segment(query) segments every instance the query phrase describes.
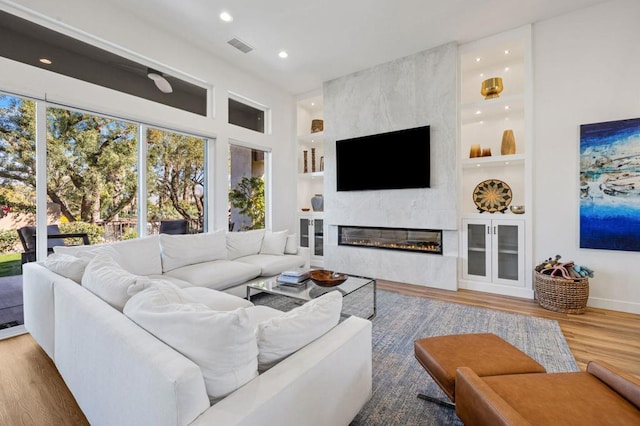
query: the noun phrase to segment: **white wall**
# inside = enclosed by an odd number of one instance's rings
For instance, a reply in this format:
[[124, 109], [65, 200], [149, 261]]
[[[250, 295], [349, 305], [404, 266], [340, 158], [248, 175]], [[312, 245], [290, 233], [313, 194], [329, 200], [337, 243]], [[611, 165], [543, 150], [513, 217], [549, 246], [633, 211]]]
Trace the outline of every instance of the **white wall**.
[[[175, 69], [215, 89], [214, 105], [215, 117], [202, 117], [115, 91], [0, 58], [0, 90], [49, 100], [63, 104], [136, 120], [169, 128], [215, 138], [214, 186], [209, 186], [209, 197], [212, 201], [209, 215], [210, 229], [227, 229], [227, 161], [229, 140], [250, 147], [272, 151], [272, 228], [278, 230], [287, 228], [293, 231], [296, 227], [295, 216], [296, 206], [295, 169], [288, 166], [295, 163], [295, 100], [293, 96], [231, 66], [208, 53], [197, 49], [188, 43], [174, 38], [116, 8], [108, 2], [97, 0], [44, 2], [40, 0], [22, 0], [18, 2], [0, 2], [0, 9], [89, 42], [97, 44], [93, 37], [99, 38], [98, 45], [119, 53], [121, 48], [157, 63], [160, 70], [171, 71], [175, 76]], [[262, 134], [227, 124], [227, 95], [230, 91], [271, 108], [272, 134]]]
[[640, 117], [640, 3], [636, 0], [622, 0], [604, 3], [534, 25], [534, 140], [534, 263], [559, 253], [565, 261], [572, 260], [595, 269], [595, 278], [590, 280], [590, 306], [640, 313], [640, 274], [636, 266], [640, 263], [640, 253], [585, 249], [579, 249], [579, 125], [623, 119]]
[[[328, 238], [325, 242], [325, 266], [331, 269], [377, 278], [448, 289], [457, 289], [456, 266], [458, 252], [457, 231], [457, 112], [457, 47], [455, 43], [449, 44], [387, 63], [325, 83], [324, 90], [325, 221]], [[430, 124], [431, 172], [431, 188], [375, 191], [336, 192], [335, 140], [416, 127]], [[443, 229], [444, 256], [427, 254], [337, 246], [337, 225], [396, 227], [400, 228]], [[372, 165], [372, 174], [377, 168], [385, 165]]]

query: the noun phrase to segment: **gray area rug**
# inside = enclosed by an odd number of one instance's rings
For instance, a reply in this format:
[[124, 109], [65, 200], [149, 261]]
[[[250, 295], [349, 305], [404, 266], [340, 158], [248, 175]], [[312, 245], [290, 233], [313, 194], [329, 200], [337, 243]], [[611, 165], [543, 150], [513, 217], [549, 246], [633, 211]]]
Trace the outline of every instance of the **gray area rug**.
[[[534, 358], [550, 372], [566, 372], [579, 370], [556, 321], [422, 298], [406, 296], [390, 292], [377, 290], [377, 314], [373, 321], [373, 393], [371, 399], [352, 422], [352, 426], [368, 425], [462, 425], [454, 410], [416, 398], [417, 393], [425, 393], [447, 400], [446, 396], [414, 358], [413, 341], [424, 337], [453, 334], [490, 332], [498, 335]], [[260, 295], [253, 300], [256, 304], [266, 304], [284, 311], [297, 306], [286, 298], [268, 295]], [[345, 309], [369, 311], [371, 294], [362, 294], [355, 297], [344, 298]]]

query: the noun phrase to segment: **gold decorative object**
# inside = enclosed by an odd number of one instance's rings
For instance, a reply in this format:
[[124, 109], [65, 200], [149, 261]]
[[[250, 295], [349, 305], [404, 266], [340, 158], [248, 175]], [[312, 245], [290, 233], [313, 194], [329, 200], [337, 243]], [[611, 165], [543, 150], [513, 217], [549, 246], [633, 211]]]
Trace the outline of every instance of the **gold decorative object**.
[[321, 119], [314, 119], [312, 120], [311, 129], [311, 133], [323, 132], [323, 120]]
[[324, 156], [321, 156], [320, 159], [320, 164], [319, 169], [321, 172], [324, 171]]
[[510, 208], [511, 212], [515, 214], [524, 214], [525, 212], [525, 207], [522, 205], [511, 205]]
[[482, 155], [480, 156], [485, 157], [492, 156], [491, 149], [492, 148], [483, 148], [482, 151]]
[[469, 157], [472, 158], [481, 157], [482, 155], [482, 153], [481, 148], [479, 144], [472, 144], [470, 150], [470, 151]]
[[305, 150], [303, 152], [303, 172], [306, 173], [308, 172], [308, 152], [309, 151]]
[[508, 129], [503, 132], [501, 148], [501, 155], [508, 155], [515, 154], [516, 152], [515, 137], [512, 129]]
[[503, 90], [503, 83], [502, 78], [498, 77], [494, 77], [486, 80], [482, 82], [481, 94], [484, 96], [486, 100], [494, 98], [499, 97], [499, 95]]
[[316, 172], [316, 150], [315, 148], [311, 148], [311, 166], [312, 172]]

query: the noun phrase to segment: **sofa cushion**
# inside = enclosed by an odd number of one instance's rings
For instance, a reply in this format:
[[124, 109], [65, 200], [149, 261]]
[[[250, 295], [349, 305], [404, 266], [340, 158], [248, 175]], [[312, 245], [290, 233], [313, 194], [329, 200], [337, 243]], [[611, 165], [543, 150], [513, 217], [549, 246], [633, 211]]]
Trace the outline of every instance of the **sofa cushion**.
[[230, 287], [243, 283], [260, 275], [261, 270], [259, 266], [236, 261], [220, 260], [209, 262], [205, 262], [187, 266], [170, 271], [163, 275], [186, 281], [195, 286], [207, 287], [219, 290], [223, 290]]
[[81, 282], [83, 286], [95, 294], [116, 309], [122, 311], [126, 303], [129, 299], [128, 288], [135, 285], [139, 277], [123, 269], [114, 259], [107, 255], [99, 254], [90, 261], [86, 268]]
[[227, 395], [257, 376], [257, 345], [253, 327], [244, 308], [223, 312], [213, 310], [201, 303], [193, 302], [183, 289], [165, 286], [160, 286], [148, 289], [133, 296], [125, 306], [124, 312], [129, 318], [167, 344], [193, 361], [201, 368], [210, 400], [214, 402]]
[[236, 259], [235, 262], [242, 262], [247, 264], [254, 265], [260, 268], [260, 275], [265, 276], [272, 276], [277, 275], [287, 270], [296, 269], [305, 265], [305, 261], [304, 257], [295, 255], [286, 255], [282, 256], [259, 254], [257, 255], [251, 255]]
[[185, 235], [177, 235], [161, 234], [160, 239], [162, 266], [162, 271], [167, 272], [185, 266], [198, 263], [223, 259], [227, 258], [226, 240], [224, 231], [219, 231], [214, 233], [193, 234]]
[[226, 236], [226, 242], [228, 253], [228, 259], [233, 260], [240, 257], [256, 254], [258, 254], [261, 248], [263, 239], [265, 232], [264, 228], [263, 229], [248, 231], [240, 232], [229, 232]]
[[163, 280], [168, 281], [180, 288], [184, 288], [193, 286], [192, 285], [192, 284], [188, 282], [178, 278], [169, 276], [170, 275], [164, 274], [153, 274], [151, 275], [145, 276], [150, 279], [159, 279]]
[[259, 368], [261, 372], [270, 368], [278, 362], [324, 334], [337, 325], [342, 307], [342, 294], [337, 291], [331, 291], [326, 294], [310, 301], [281, 315], [260, 323], [256, 330], [259, 353], [258, 358]]
[[158, 234], [147, 237], [120, 241], [112, 243], [87, 246], [60, 246], [54, 247], [54, 252], [66, 254], [78, 257], [82, 255], [93, 256], [103, 253], [107, 253], [123, 268], [127, 271], [137, 275], [141, 275], [162, 274], [162, 269], [160, 251], [160, 242]]
[[297, 254], [298, 249], [298, 245], [297, 234], [294, 233], [287, 236], [287, 239], [284, 252], [286, 254]]
[[42, 265], [51, 271], [70, 279], [78, 283], [80, 283], [86, 267], [92, 258], [86, 257], [77, 257], [61, 253], [53, 253], [46, 258], [42, 263]]
[[247, 308], [254, 307], [253, 303], [237, 296], [220, 291], [204, 287], [190, 287], [182, 289], [186, 296], [191, 298], [195, 302], [203, 304], [212, 310], [221, 311], [231, 311], [240, 308]]
[[287, 230], [283, 231], [275, 232], [267, 231], [265, 232], [259, 254], [276, 255], [284, 255], [285, 248], [287, 240]]

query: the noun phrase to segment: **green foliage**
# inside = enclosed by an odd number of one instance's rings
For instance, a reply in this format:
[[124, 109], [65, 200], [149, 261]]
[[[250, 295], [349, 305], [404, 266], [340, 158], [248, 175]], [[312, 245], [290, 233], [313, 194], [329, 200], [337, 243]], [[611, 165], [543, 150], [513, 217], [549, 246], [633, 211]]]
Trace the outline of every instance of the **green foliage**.
[[0, 231], [0, 253], [7, 253], [16, 252], [16, 250], [19, 250], [19, 239], [18, 234], [16, 230], [7, 230], [3, 231]]
[[101, 226], [93, 223], [79, 222], [69, 222], [67, 223], [61, 223], [59, 226], [60, 231], [63, 233], [87, 233], [88, 237], [91, 244], [97, 244], [103, 242], [103, 235], [104, 231]]
[[21, 253], [11, 253], [9, 254], [0, 254], [0, 277], [7, 276], [21, 275]]
[[128, 228], [126, 232], [123, 234], [121, 239], [123, 240], [127, 240], [134, 239], [138, 237], [137, 232], [138, 231], [134, 228]]
[[241, 226], [241, 230], [259, 229], [264, 228], [265, 217], [264, 188], [264, 181], [262, 177], [243, 177], [233, 190], [229, 191], [229, 198], [231, 205], [239, 210], [240, 214], [247, 216], [251, 222], [245, 226], [244, 222]]

